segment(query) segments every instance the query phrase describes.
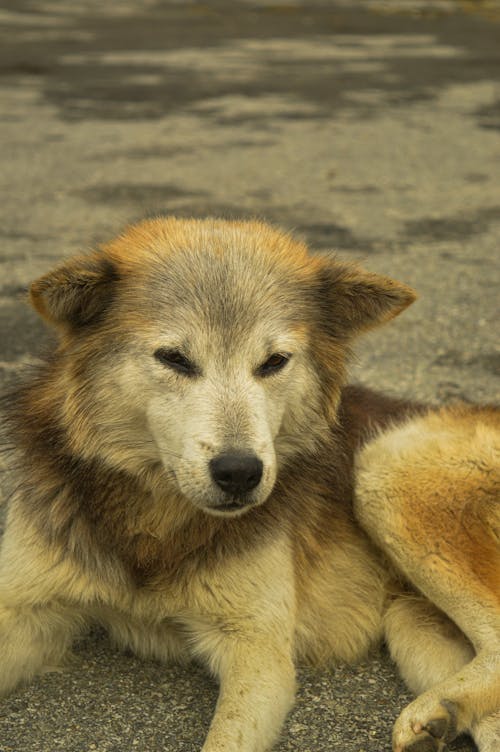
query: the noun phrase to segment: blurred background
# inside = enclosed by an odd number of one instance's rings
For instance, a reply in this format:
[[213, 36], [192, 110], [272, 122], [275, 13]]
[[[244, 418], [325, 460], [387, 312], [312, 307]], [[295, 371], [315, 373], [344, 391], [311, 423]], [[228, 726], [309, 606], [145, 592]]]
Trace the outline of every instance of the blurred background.
[[[0, 187], [0, 389], [10, 384], [48, 341], [44, 327], [23, 302], [28, 282], [71, 253], [88, 249], [111, 237], [127, 222], [162, 212], [185, 216], [260, 217], [295, 231], [317, 249], [328, 250], [404, 281], [418, 289], [420, 300], [392, 325], [360, 341], [352, 378], [396, 394], [441, 402], [457, 399], [492, 401], [500, 397], [498, 327], [500, 203], [500, 3], [496, 0], [384, 0], [175, 2], [168, 0], [2, 0], [0, 11]], [[95, 634], [80, 646], [73, 670], [63, 675], [48, 675], [0, 705], [0, 752], [195, 750], [200, 747], [216, 700], [216, 687], [201, 671], [145, 664], [115, 653], [102, 635]], [[384, 654], [358, 668], [316, 673], [302, 670], [299, 700], [278, 750], [369, 752], [389, 751], [390, 725], [409, 697]], [[452, 749], [473, 750], [470, 743], [460, 740]]]

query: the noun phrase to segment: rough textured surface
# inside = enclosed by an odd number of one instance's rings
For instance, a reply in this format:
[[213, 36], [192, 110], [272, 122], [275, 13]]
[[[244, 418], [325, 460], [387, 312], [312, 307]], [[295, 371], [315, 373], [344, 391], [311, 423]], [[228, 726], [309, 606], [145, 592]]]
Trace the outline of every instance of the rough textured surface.
[[[27, 283], [62, 257], [110, 236], [126, 221], [162, 211], [186, 215], [259, 216], [294, 229], [321, 250], [329, 248], [414, 285], [421, 300], [387, 329], [364, 338], [359, 347], [355, 378], [397, 394], [433, 400], [498, 400], [500, 360], [497, 337], [500, 121], [500, 6], [494, 1], [349, 0], [326, 2], [174, 2], [155, 0], [97, 1], [4, 0], [0, 17], [0, 139], [3, 146], [0, 271], [0, 384], [4, 388], [48, 341], [42, 325], [21, 301]], [[216, 700], [216, 687], [199, 668], [161, 667], [118, 654], [98, 632], [83, 642], [68, 673], [47, 675], [0, 704], [0, 752], [195, 750], [200, 747]], [[383, 654], [359, 667], [320, 672], [302, 671], [298, 700], [278, 750], [369, 752], [388, 750], [391, 723], [410, 697]], [[16, 473], [0, 475], [5, 497]], [[473, 750], [471, 743], [460, 740], [452, 749]], [[0, 466], [8, 463], [8, 452], [0, 450]]]

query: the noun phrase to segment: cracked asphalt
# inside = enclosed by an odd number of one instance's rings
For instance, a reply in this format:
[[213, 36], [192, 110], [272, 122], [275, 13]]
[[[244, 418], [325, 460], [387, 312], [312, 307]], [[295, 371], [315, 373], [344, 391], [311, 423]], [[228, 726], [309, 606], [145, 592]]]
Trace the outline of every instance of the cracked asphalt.
[[[48, 333], [23, 301], [28, 282], [68, 255], [114, 235], [126, 222], [160, 212], [189, 216], [261, 217], [296, 231], [318, 249], [328, 249], [407, 282], [419, 290], [419, 302], [388, 327], [360, 341], [352, 378], [396, 394], [435, 401], [499, 401], [498, 303], [500, 212], [500, 4], [495, 0], [336, 0], [320, 2], [174, 2], [170, 0], [127, 0], [104, 3], [97, 0], [4, 0], [0, 13], [0, 191], [0, 388], [7, 388], [50, 340]], [[161, 752], [199, 750], [218, 694], [215, 684], [199, 667], [166, 667], [115, 652], [103, 634], [96, 631], [78, 645], [73, 663], [65, 673], [49, 673], [0, 703], [0, 752]], [[356, 667], [323, 671], [301, 670], [297, 703], [276, 750], [280, 752], [384, 752], [389, 750], [391, 725], [410, 696], [383, 651]], [[15, 478], [15, 468], [8, 470], [8, 453], [0, 453], [0, 482], [5, 498]], [[471, 752], [473, 744], [462, 738], [450, 749]]]

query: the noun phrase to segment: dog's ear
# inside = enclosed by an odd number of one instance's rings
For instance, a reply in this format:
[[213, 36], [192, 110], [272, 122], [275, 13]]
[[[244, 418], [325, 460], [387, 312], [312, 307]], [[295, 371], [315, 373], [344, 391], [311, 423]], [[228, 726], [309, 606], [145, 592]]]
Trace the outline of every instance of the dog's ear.
[[51, 324], [66, 330], [75, 330], [93, 322], [102, 314], [112, 299], [118, 275], [115, 265], [102, 253], [98, 252], [72, 259], [34, 282], [30, 288], [30, 301], [39, 314]]
[[342, 263], [324, 257], [319, 272], [319, 277], [322, 327], [326, 328], [330, 334], [341, 339], [350, 337], [386, 322], [398, 315], [416, 299], [416, 292], [406, 285], [384, 276], [366, 271], [356, 264]]

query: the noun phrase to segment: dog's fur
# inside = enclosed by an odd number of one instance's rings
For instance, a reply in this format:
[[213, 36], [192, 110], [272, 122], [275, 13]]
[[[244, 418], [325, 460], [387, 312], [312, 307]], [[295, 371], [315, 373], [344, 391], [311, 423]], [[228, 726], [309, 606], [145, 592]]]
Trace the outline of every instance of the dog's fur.
[[[157, 219], [137, 224], [100, 250], [68, 262], [31, 285], [33, 307], [60, 333], [58, 347], [11, 401], [10, 419], [23, 464], [24, 482], [10, 504], [0, 561], [0, 691], [5, 693], [62, 659], [75, 637], [93, 621], [104, 625], [118, 644], [150, 658], [201, 660], [220, 681], [220, 697], [203, 752], [262, 752], [272, 747], [294, 698], [295, 662], [356, 661], [383, 637], [409, 686], [419, 695], [396, 721], [393, 744], [397, 752], [441, 750], [446, 741], [464, 730], [472, 734], [482, 752], [497, 751], [500, 731], [500, 542], [499, 483], [500, 413], [493, 408], [457, 407], [432, 411], [343, 384], [350, 342], [359, 333], [394, 317], [415, 299], [411, 288], [324, 255], [312, 255], [302, 243], [262, 223]], [[212, 475], [213, 462], [227, 455], [261, 460], [261, 476], [253, 487], [230, 492]]]

